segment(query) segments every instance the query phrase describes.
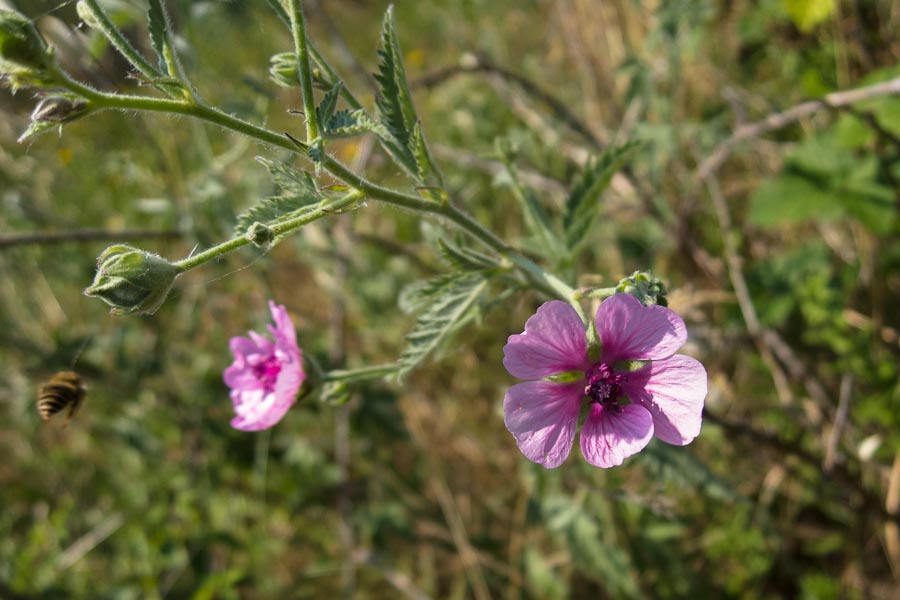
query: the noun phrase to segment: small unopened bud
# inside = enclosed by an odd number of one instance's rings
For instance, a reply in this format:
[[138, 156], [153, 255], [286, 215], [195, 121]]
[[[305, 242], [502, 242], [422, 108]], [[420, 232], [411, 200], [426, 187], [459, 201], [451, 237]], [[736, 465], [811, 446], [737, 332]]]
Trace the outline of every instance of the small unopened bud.
[[270, 77], [277, 85], [284, 87], [295, 87], [300, 85], [299, 81], [297, 55], [291, 52], [284, 52], [272, 56], [270, 60], [270, 67], [269, 71]]
[[51, 63], [52, 58], [51, 50], [31, 21], [17, 12], [0, 9], [0, 74], [4, 74], [14, 87], [24, 87], [28, 85], [36, 85], [51, 79], [47, 70]]
[[270, 227], [260, 222], [254, 222], [247, 230], [244, 237], [256, 246], [264, 249], [269, 247], [275, 239], [275, 233]]
[[125, 245], [115, 245], [106, 249], [98, 258], [98, 269], [92, 285], [84, 290], [85, 295], [99, 298], [111, 306], [113, 314], [121, 315], [134, 313], [153, 314], [164, 301], [181, 270], [160, 256]]
[[627, 293], [632, 295], [639, 299], [646, 306], [655, 305], [668, 306], [667, 297], [667, 291], [662, 281], [648, 272], [635, 271], [630, 277], [620, 280], [616, 288], [616, 293]]
[[75, 99], [65, 96], [51, 96], [43, 99], [37, 104], [31, 115], [31, 121], [42, 122], [61, 123], [73, 120], [83, 115], [88, 110], [88, 104], [85, 100]]

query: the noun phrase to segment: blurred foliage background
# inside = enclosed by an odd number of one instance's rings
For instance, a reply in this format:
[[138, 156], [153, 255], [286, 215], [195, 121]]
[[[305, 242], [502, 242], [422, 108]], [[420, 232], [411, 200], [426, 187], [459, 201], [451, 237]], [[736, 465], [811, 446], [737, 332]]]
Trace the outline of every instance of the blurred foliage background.
[[[501, 400], [512, 379], [501, 366], [501, 347], [544, 299], [535, 295], [501, 298], [434, 360], [400, 384], [372, 384], [341, 406], [302, 402], [272, 431], [250, 434], [230, 429], [231, 405], [220, 374], [229, 363], [228, 338], [266, 323], [268, 297], [288, 306], [304, 351], [330, 366], [362, 366], [395, 360], [413, 320], [396, 308], [398, 292], [411, 281], [442, 270], [417, 219], [373, 206], [311, 226], [267, 253], [247, 249], [186, 275], [154, 317], [111, 317], [102, 303], [81, 296], [104, 245], [124, 239], [173, 259], [229, 237], [237, 213], [273, 190], [267, 172], [252, 157], [273, 152], [199, 123], [153, 115], [101, 113], [19, 146], [34, 100], [30, 93], [0, 94], [0, 306], [0, 598], [643, 598], [895, 598], [900, 567], [900, 390], [898, 386], [900, 274], [900, 98], [887, 95], [810, 112], [733, 144], [735, 133], [811, 99], [900, 77], [900, 10], [893, 0], [479, 0], [399, 1], [394, 10], [420, 115], [453, 195], [482, 222], [526, 247], [523, 222], [492, 149], [500, 136], [519, 147], [517, 168], [549, 212], [558, 211], [577, 166], [607, 144], [634, 138], [647, 141], [603, 197], [603, 215], [578, 263], [562, 273], [580, 285], [605, 285], [647, 267], [671, 284], [671, 306], [686, 318], [692, 338], [684, 351], [704, 361], [711, 381], [703, 433], [691, 446], [677, 449], [658, 442], [613, 471], [591, 468], [574, 452], [564, 467], [548, 472], [522, 458], [502, 423]], [[292, 48], [289, 34], [262, 2], [169, 0], [188, 70], [206, 97], [229, 111], [279, 130], [302, 131], [298, 94], [267, 81], [269, 56]], [[370, 99], [383, 0], [308, 1], [311, 36], [360, 96]], [[117, 55], [78, 24], [73, 4], [54, 0], [5, 2], [34, 18], [75, 75], [105, 89], [134, 87]], [[75, 361], [90, 386], [85, 406], [68, 427], [41, 423], [34, 403], [39, 382]], [[375, 181], [398, 181], [396, 169], [365, 139], [345, 142], [336, 151]], [[138, 45], [147, 48], [144, 6], [137, 0], [103, 2]], [[81, 232], [88, 239], [23, 243], [15, 234]]]

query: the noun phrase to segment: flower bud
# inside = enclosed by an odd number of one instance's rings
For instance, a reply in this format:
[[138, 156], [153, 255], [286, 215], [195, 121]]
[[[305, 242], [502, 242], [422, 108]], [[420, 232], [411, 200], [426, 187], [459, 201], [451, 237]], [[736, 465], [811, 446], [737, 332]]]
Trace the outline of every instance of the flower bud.
[[247, 230], [244, 237], [256, 246], [264, 249], [270, 247], [275, 238], [275, 232], [268, 226], [260, 222], [254, 222]]
[[271, 66], [269, 70], [270, 78], [278, 85], [284, 87], [295, 87], [300, 85], [298, 71], [297, 55], [292, 52], [286, 52], [273, 55], [270, 59]]
[[49, 96], [41, 100], [36, 106], [31, 115], [31, 120], [35, 122], [50, 123], [61, 123], [73, 120], [83, 115], [88, 110], [88, 104], [86, 101], [65, 96]]
[[92, 285], [84, 290], [85, 295], [99, 298], [112, 307], [111, 313], [119, 315], [137, 313], [153, 314], [164, 301], [181, 270], [160, 256], [125, 245], [115, 245], [106, 249], [98, 258], [98, 269]]
[[51, 63], [51, 50], [32, 22], [17, 12], [0, 9], [0, 72], [10, 80], [14, 88], [30, 85], [38, 85], [51, 79], [47, 70]]
[[616, 289], [616, 293], [626, 293], [635, 296], [644, 306], [657, 305], [668, 307], [667, 291], [664, 285], [660, 279], [647, 272], [636, 271], [630, 277], [622, 279], [617, 285]]

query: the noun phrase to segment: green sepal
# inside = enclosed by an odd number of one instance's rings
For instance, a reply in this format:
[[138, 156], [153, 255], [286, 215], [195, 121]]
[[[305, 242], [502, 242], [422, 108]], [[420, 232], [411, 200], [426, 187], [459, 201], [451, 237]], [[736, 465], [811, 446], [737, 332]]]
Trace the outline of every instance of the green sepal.
[[112, 307], [111, 312], [116, 315], [133, 314], [153, 314], [160, 306], [167, 296], [181, 270], [160, 256], [143, 250], [120, 244], [109, 247], [97, 259], [98, 268], [93, 282], [83, 293], [90, 297], [98, 297]]

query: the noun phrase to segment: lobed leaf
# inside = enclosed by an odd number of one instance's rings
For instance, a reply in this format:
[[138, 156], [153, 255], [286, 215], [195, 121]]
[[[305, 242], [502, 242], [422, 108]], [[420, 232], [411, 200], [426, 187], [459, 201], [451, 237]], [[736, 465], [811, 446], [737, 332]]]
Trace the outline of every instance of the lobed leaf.
[[344, 110], [336, 112], [324, 125], [324, 137], [329, 138], [340, 138], [353, 137], [367, 133], [374, 133], [382, 138], [389, 138], [390, 134], [384, 126], [374, 120], [362, 109], [352, 111]]
[[496, 268], [498, 265], [497, 261], [491, 257], [464, 246], [459, 245], [442, 237], [437, 238], [438, 250], [442, 258], [456, 271], [476, 271]]
[[316, 109], [317, 120], [319, 123], [326, 124], [330, 121], [335, 113], [337, 102], [343, 86], [342, 82], [338, 81], [334, 85], [324, 96], [320, 104]]
[[382, 46], [378, 51], [378, 71], [374, 75], [380, 89], [375, 100], [379, 119], [386, 129], [388, 136], [380, 135], [384, 146], [400, 165], [421, 183], [426, 183], [430, 177], [437, 173], [427, 151], [421, 129], [417, 133], [418, 121], [412, 99], [393, 20], [393, 7], [389, 7], [385, 14], [382, 32]]
[[410, 299], [411, 305], [426, 306], [425, 311], [417, 320], [415, 327], [407, 337], [407, 346], [399, 358], [399, 375], [401, 379], [433, 352], [442, 342], [446, 341], [468, 315], [485, 288], [488, 282], [483, 273], [467, 272], [440, 276], [428, 282], [418, 290], [418, 296]]
[[629, 156], [641, 143], [632, 141], [619, 146], [607, 148], [596, 160], [588, 162], [574, 179], [565, 204], [563, 223], [566, 245], [572, 251], [584, 242], [593, 224], [598, 212], [600, 198], [607, 188], [613, 177], [622, 167]]
[[168, 62], [166, 59], [168, 39], [167, 38], [169, 25], [165, 11], [161, 0], [149, 0], [148, 17], [148, 27], [151, 44], [157, 56], [159, 69], [163, 75], [171, 75], [168, 68]]
[[290, 196], [277, 196], [264, 199], [260, 202], [238, 216], [234, 234], [238, 236], [246, 235], [249, 229], [256, 223], [260, 223], [270, 226], [277, 223], [317, 209], [322, 198], [310, 193]]
[[267, 168], [274, 182], [279, 189], [287, 194], [294, 195], [309, 193], [319, 194], [318, 186], [312, 176], [306, 171], [292, 167], [286, 163], [279, 161], [273, 161], [259, 156], [255, 159]]

